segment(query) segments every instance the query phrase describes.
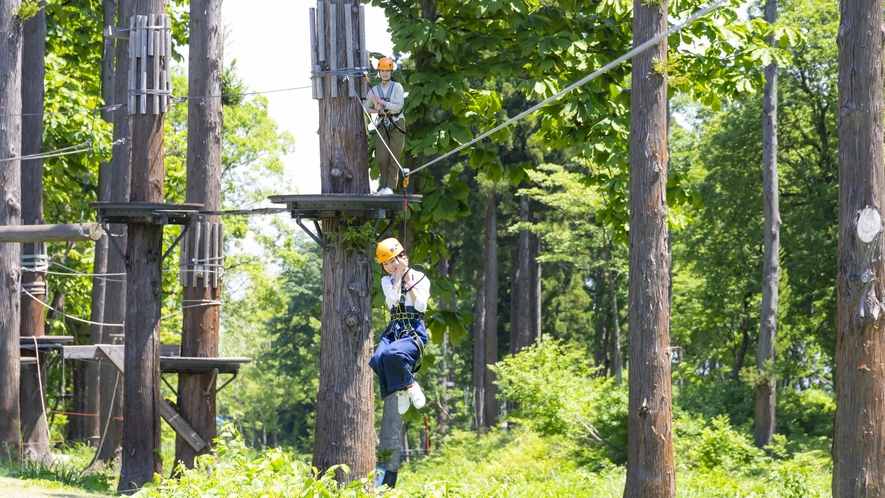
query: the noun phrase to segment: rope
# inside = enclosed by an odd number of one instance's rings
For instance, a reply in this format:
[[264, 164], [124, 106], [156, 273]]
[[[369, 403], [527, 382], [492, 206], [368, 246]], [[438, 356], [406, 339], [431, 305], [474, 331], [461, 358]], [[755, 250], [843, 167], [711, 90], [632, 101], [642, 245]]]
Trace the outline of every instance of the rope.
[[35, 353], [37, 371], [37, 375], [39, 387], [40, 396], [42, 411], [42, 416], [46, 429], [48, 437], [49, 431], [49, 425], [46, 416], [45, 395], [42, 383], [41, 369], [40, 364], [40, 355], [39, 348], [36, 336], [32, 336], [36, 352]]
[[519, 120], [533, 113], [539, 109], [558, 99], [577, 88], [606, 73], [623, 62], [644, 51], [662, 39], [680, 31], [697, 20], [705, 16], [722, 5], [727, 0], [717, 0], [716, 2], [698, 11], [681, 23], [675, 25], [666, 31], [653, 37], [602, 67], [550, 97], [533, 106], [519, 114], [468, 142], [412, 170], [409, 175], [413, 174], [460, 151]]
[[112, 324], [95, 322], [72, 316], [65, 313], [61, 311], [55, 309], [45, 303], [26, 290], [22, 289], [22, 293], [27, 295], [34, 300], [46, 308], [67, 318], [80, 322], [88, 324], [95, 325], [110, 327], [123, 327], [123, 324]]

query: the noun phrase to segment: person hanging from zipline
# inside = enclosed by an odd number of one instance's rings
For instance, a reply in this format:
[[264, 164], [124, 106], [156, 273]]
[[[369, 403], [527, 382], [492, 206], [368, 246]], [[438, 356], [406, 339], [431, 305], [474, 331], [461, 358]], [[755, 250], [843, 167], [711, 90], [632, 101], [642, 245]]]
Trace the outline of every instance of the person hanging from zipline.
[[382, 277], [381, 282], [386, 304], [391, 313], [391, 319], [381, 338], [369, 365], [378, 376], [382, 399], [396, 393], [399, 413], [404, 414], [412, 403], [418, 410], [425, 405], [425, 396], [412, 375], [420, 370], [428, 337], [424, 317], [430, 293], [430, 281], [426, 274], [408, 266], [409, 260], [397, 238], [388, 238], [379, 243], [376, 248], [377, 260], [389, 275]]
[[392, 73], [394, 69], [394, 61], [387, 57], [378, 60], [377, 69], [382, 82], [371, 88], [365, 103], [367, 112], [371, 114], [378, 114], [375, 123], [378, 138], [375, 148], [375, 158], [378, 165], [380, 174], [378, 195], [392, 195], [397, 188], [399, 169], [398, 162], [404, 149], [405, 119], [402, 113], [404, 102], [404, 90], [402, 85], [392, 79]]

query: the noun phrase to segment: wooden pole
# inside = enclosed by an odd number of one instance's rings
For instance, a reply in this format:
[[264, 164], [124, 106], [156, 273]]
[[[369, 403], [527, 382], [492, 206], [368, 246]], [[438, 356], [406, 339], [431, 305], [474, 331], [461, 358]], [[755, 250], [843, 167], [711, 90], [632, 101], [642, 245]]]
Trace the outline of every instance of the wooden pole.
[[[108, 361], [100, 362], [100, 425], [103, 436], [96, 463], [103, 463], [118, 459], [122, 451], [122, 419], [123, 381], [115, 367]], [[111, 167], [110, 191], [109, 202], [128, 202], [131, 176], [131, 135], [130, 114], [128, 110], [134, 108], [134, 97], [131, 106], [117, 111], [113, 115], [115, 141], [126, 139], [114, 149], [114, 157]], [[130, 73], [133, 69], [129, 62], [131, 40], [127, 38], [117, 39], [115, 51], [114, 96], [113, 102], [129, 105], [129, 91]], [[126, 280], [121, 278], [106, 279], [104, 315], [103, 323], [124, 323], [126, 308]], [[108, 240], [114, 239], [114, 243], [109, 243], [107, 273], [125, 273], [124, 257], [128, 240], [125, 224], [109, 224], [108, 229]], [[132, 0], [117, 0], [117, 27], [128, 28], [132, 22]], [[104, 342], [115, 343], [107, 333]]]
[[[370, 261], [365, 254], [332, 245], [323, 254], [324, 269], [320, 369], [320, 381], [317, 403], [313, 465], [323, 471], [336, 464], [345, 463], [352, 469], [349, 475], [338, 474], [338, 479], [345, 482], [365, 476], [375, 467], [375, 450], [373, 374], [367, 365], [374, 347], [371, 320], [372, 271]], [[347, 193], [364, 195], [369, 193], [367, 138], [360, 101], [349, 96], [346, 82], [334, 76], [330, 81], [333, 96], [340, 90], [343, 97], [318, 100], [321, 179], [322, 193]], [[329, 24], [324, 31], [330, 34], [328, 42], [336, 49], [329, 52], [330, 65], [345, 58], [336, 48], [345, 44], [336, 40], [336, 33], [342, 33], [343, 26], [337, 27], [336, 7], [343, 7], [343, 0], [325, 0], [330, 9]], [[337, 219], [323, 220], [323, 233], [328, 234], [339, 230]]]
[[[4, 33], [0, 41], [0, 100], [3, 104], [0, 121], [0, 160], [0, 192], [2, 199], [0, 210], [0, 226], [12, 226], [21, 224], [21, 178], [20, 161], [13, 159], [20, 156], [21, 146], [22, 106], [21, 83], [22, 45], [22, 27], [16, 17], [21, 0], [0, 1], [0, 33]], [[21, 249], [19, 244], [0, 244], [0, 281], [0, 344], [0, 460], [18, 460], [21, 451], [20, 416], [20, 353], [19, 349], [20, 305]]]
[[[127, 305], [124, 323], [125, 347], [124, 366], [123, 447], [120, 479], [118, 491], [130, 493], [153, 479], [154, 473], [163, 473], [160, 452], [160, 396], [159, 333], [162, 290], [162, 225], [128, 224]], [[163, 136], [164, 113], [147, 114], [146, 94], [142, 93], [139, 108], [140, 113], [131, 115], [132, 139], [132, 167], [130, 201], [162, 203], [164, 199], [164, 159]], [[152, 72], [167, 68], [165, 59], [154, 65], [147, 52], [148, 33], [157, 29], [142, 29], [145, 44], [140, 47], [141, 59], [138, 63], [142, 90], [147, 81], [154, 81]], [[147, 26], [148, 16], [165, 14], [165, 2], [161, 0], [136, 0], [134, 7], [138, 26]]]
[[81, 241], [95, 241], [100, 239], [103, 233], [99, 224], [95, 223], [86, 223], [82, 224], [38, 225], [4, 226], [0, 226], [0, 243], [5, 242], [31, 243], [38, 242]]
[[[218, 211], [221, 205], [221, 150], [223, 115], [221, 100], [223, 64], [223, 31], [221, 2], [213, 0], [192, 0], [190, 6], [189, 95], [205, 95], [211, 98], [188, 100], [188, 137], [186, 202], [202, 204], [207, 211]], [[221, 226], [219, 215], [192, 218], [191, 230], [202, 224], [202, 240], [191, 239], [187, 247], [195, 252], [200, 247], [204, 256], [202, 280], [198, 285], [184, 286], [181, 355], [187, 357], [217, 357], [220, 322], [220, 307], [216, 303], [220, 300], [221, 288], [214, 265], [221, 264], [220, 255]], [[179, 410], [182, 417], [204, 441], [211, 442], [216, 436], [216, 387], [215, 376], [208, 374], [178, 374]], [[212, 449], [208, 445], [198, 452], [181, 436], [176, 437], [176, 459], [191, 468], [197, 455], [207, 453]]]
[[[25, 22], [23, 27], [22, 80], [22, 146], [22, 155], [39, 154], [42, 149], [43, 126], [42, 120], [44, 93], [44, 61], [46, 30], [45, 9], [41, 8], [35, 16]], [[23, 453], [26, 460], [45, 462], [51, 457], [44, 409], [46, 369], [43, 355], [33, 354], [40, 357], [40, 373], [36, 363], [22, 366], [20, 393]], [[21, 336], [44, 336], [44, 307], [36, 299], [45, 300], [46, 286], [42, 272], [28, 271], [22, 273], [22, 288], [35, 297], [21, 294]], [[22, 222], [31, 225], [40, 225], [43, 217], [43, 202], [42, 159], [22, 160]], [[37, 262], [36, 256], [43, 254], [44, 244], [38, 242], [22, 244], [23, 265]], [[8, 227], [16, 229], [25, 227]]]

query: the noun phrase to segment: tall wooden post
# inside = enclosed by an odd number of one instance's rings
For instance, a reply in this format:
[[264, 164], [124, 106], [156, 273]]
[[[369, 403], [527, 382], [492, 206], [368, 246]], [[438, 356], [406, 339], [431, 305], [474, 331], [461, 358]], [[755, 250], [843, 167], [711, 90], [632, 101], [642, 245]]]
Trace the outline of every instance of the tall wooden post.
[[[188, 100], [188, 134], [186, 202], [200, 204], [208, 211], [219, 210], [221, 202], [221, 146], [223, 115], [221, 99], [221, 85], [223, 69], [221, 0], [192, 0], [190, 7], [189, 94], [210, 97]], [[221, 279], [222, 227], [218, 216], [193, 217], [189, 229], [188, 240], [193, 242], [182, 247], [182, 282], [184, 286], [181, 355], [187, 357], [217, 357], [220, 320]], [[215, 376], [208, 374], [181, 374], [179, 378], [179, 413], [204, 440], [210, 443], [216, 436], [216, 387]], [[208, 445], [198, 453], [180, 434], [176, 439], [176, 460], [192, 469], [195, 456], [210, 450]], [[200, 250], [207, 247], [211, 249], [201, 255]]]
[[835, 498], [885, 496], [885, 432], [881, 426], [885, 415], [885, 270], [885, 242], [882, 213], [885, 208], [885, 159], [883, 155], [883, 36], [883, 1], [842, 0], [840, 7], [840, 26], [837, 39], [839, 67], [838, 89], [839, 97], [839, 192], [838, 229], [836, 369], [835, 373], [836, 407], [833, 444], [833, 472], [832, 493]]
[[[160, 394], [159, 333], [162, 291], [161, 259], [162, 255], [162, 225], [146, 224], [128, 224], [127, 306], [124, 327], [125, 340], [122, 467], [118, 492], [130, 492], [152, 480], [154, 474], [162, 472], [160, 449]], [[161, 203], [164, 199], [164, 172], [163, 125], [168, 99], [162, 94], [169, 70], [167, 63], [171, 49], [171, 34], [163, 0], [136, 0], [135, 5], [134, 29], [130, 33], [130, 85], [129, 108], [132, 131], [132, 166], [130, 203]]]
[[[632, 79], [630, 149], [630, 185], [629, 304], [628, 321], [629, 343], [629, 403], [627, 474], [624, 498], [672, 498], [675, 493], [675, 474], [672, 424], [670, 338], [669, 328], [670, 316], [670, 253], [666, 195], [668, 156], [667, 124], [668, 108], [666, 79], [653, 69], [654, 62], [667, 59], [667, 38], [662, 38], [658, 43], [634, 57]], [[634, 0], [633, 41], [636, 46], [667, 30], [667, 0], [656, 2]]]
[[[94, 277], [92, 282], [91, 321], [104, 324], [106, 288], [107, 278], [101, 275], [107, 272], [109, 241], [107, 234], [95, 242], [95, 252], [93, 268]], [[114, 103], [114, 64], [113, 39], [106, 39], [102, 46], [102, 98], [106, 105]], [[100, 363], [90, 362], [88, 366], [86, 412], [91, 415], [100, 413]], [[97, 201], [108, 201], [112, 164], [106, 162], [99, 165]], [[100, 441], [102, 424], [99, 416], [87, 416], [86, 421], [86, 439], [92, 446], [97, 446]], [[112, 0], [103, 0], [103, 26], [107, 28], [116, 25], [116, 2]], [[101, 325], [94, 324], [90, 326], [90, 344], [106, 343], [106, 339]], [[102, 119], [107, 122], [112, 122], [114, 113], [105, 108], [102, 112]], [[119, 146], [112, 152], [119, 153]], [[123, 115], [125, 110], [118, 110]]]
[[[373, 349], [373, 336], [371, 324], [371, 300], [373, 280], [370, 255], [332, 244], [323, 254], [324, 269], [320, 366], [320, 381], [317, 403], [313, 465], [322, 470], [339, 463], [346, 463], [353, 470], [347, 477], [339, 473], [338, 480], [347, 481], [366, 475], [375, 467], [375, 451], [373, 374], [368, 365]], [[344, 77], [333, 75], [323, 77], [324, 97], [319, 100], [319, 128], [322, 193], [369, 194], [367, 137], [360, 102], [351, 96], [350, 85]], [[361, 21], [357, 2], [347, 3], [342, 0], [319, 0], [316, 19], [323, 19], [323, 25], [317, 24], [324, 60], [319, 60], [323, 70], [348, 68], [348, 61], [361, 61], [363, 56], [348, 52], [347, 48], [363, 50], [353, 40], [359, 40]], [[328, 235], [340, 229], [338, 219], [324, 219], [323, 232]]]
[[[22, 155], [38, 154], [42, 151], [44, 96], [44, 62], [46, 27], [45, 11], [42, 7], [34, 17], [26, 21], [23, 26], [22, 79]], [[21, 365], [21, 414], [23, 453], [26, 460], [45, 461], [51, 457], [44, 409], [46, 373], [44, 355], [34, 351], [39, 360], [39, 372], [37, 364]], [[45, 264], [45, 243], [24, 243], [22, 247], [22, 267], [31, 269], [22, 273], [22, 289], [31, 295], [21, 293], [21, 337], [44, 335], [44, 307], [35, 298], [45, 301], [47, 285], [40, 267]], [[42, 158], [21, 161], [22, 179], [22, 224], [39, 224], [43, 218], [43, 205]]]
[[[117, 459], [121, 454], [122, 436], [123, 380], [117, 370], [108, 360], [100, 363], [100, 426], [102, 438], [98, 458], [99, 463]], [[113, 112], [114, 141], [124, 141], [115, 148], [110, 173], [110, 191], [109, 200], [113, 202], [128, 202], [130, 197], [132, 136], [131, 117], [126, 107]], [[126, 310], [126, 278], [113, 277], [105, 281], [104, 323], [124, 323]], [[130, 63], [129, 50], [130, 41], [125, 38], [116, 39], [114, 79], [114, 104], [128, 104], [128, 96]], [[127, 247], [127, 237], [126, 224], [110, 224], [108, 234], [107, 273], [118, 274], [126, 272], [123, 253]], [[133, 0], [117, 0], [117, 27], [128, 29], [133, 10]], [[106, 342], [114, 343], [109, 333], [101, 338]]]
[[[12, 159], [21, 156], [21, 126], [22, 98], [21, 92], [22, 28], [16, 17], [21, 0], [5, 0], [0, 3], [0, 60], [0, 120], [0, 182], [0, 225], [19, 225], [21, 221], [21, 180], [20, 161]], [[19, 348], [20, 320], [21, 246], [15, 243], [0, 244], [0, 318], [0, 367], [0, 460], [18, 460], [21, 451], [20, 414], [20, 352]]]

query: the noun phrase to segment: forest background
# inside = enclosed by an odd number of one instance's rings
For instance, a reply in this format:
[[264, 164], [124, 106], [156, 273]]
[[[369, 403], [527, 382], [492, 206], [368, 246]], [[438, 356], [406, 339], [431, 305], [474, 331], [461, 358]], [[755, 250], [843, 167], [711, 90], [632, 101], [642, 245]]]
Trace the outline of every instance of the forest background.
[[[811, 496], [828, 491], [832, 431], [837, 192], [836, 38], [838, 3], [820, 0], [781, 1], [779, 25], [761, 22], [761, 5], [732, 5], [670, 39], [671, 57], [659, 70], [669, 78], [672, 110], [668, 194], [673, 260], [671, 336], [679, 487], [702, 496], [745, 496], [756, 490], [767, 496]], [[434, 279], [429, 368], [418, 377], [429, 397], [428, 408], [405, 416], [410, 448], [421, 448], [429, 439], [432, 456], [404, 468], [402, 487], [432, 494], [442, 483], [468, 496], [504, 489], [508, 496], [580, 488], [598, 497], [622, 485], [626, 446], [627, 287], [627, 138], [629, 130], [629, 64], [624, 64], [533, 116], [416, 175], [412, 187], [425, 198], [411, 217], [411, 261], [424, 263]], [[388, 14], [395, 51], [408, 55], [395, 76], [408, 90], [406, 165], [418, 166], [540, 101], [629, 49], [631, 11], [623, 2], [519, 2], [464, 1], [419, 21], [421, 2], [374, 0]], [[228, 217], [221, 354], [255, 358], [219, 396], [219, 417], [235, 426], [247, 448], [281, 448], [294, 457], [311, 454], [317, 388], [322, 276], [320, 250], [283, 216], [263, 219]], [[86, 141], [109, 146], [112, 128], [90, 112], [100, 103], [101, 2], [47, 2], [45, 151]], [[775, 370], [777, 378], [777, 436], [765, 450], [752, 445], [763, 250], [761, 92], [763, 66], [774, 59], [780, 64], [778, 150], [782, 226], [780, 294]], [[228, 209], [255, 205], [291, 182], [284, 176], [281, 157], [294, 149], [293, 140], [270, 119], [266, 99], [245, 86], [233, 63], [227, 65], [224, 94], [223, 206]], [[113, 149], [44, 161], [46, 222], [75, 223], [97, 195], [97, 161], [113, 161]], [[166, 120], [166, 201], [184, 202], [186, 106], [175, 105]], [[90, 280], [83, 277], [50, 277], [50, 297], [72, 316], [90, 315]], [[479, 390], [474, 356], [477, 340], [493, 336], [499, 405]], [[162, 343], [179, 342], [181, 297], [173, 264], [164, 285]], [[86, 371], [75, 363], [63, 382], [58, 371], [48, 380], [59, 411], [75, 411]], [[91, 247], [50, 245], [52, 261], [86, 274], [92, 269]], [[83, 424], [61, 414], [52, 418], [53, 440], [77, 441]], [[88, 344], [89, 327], [50, 315], [50, 330]], [[524, 301], [533, 274], [540, 280], [539, 313], [526, 321]], [[519, 324], [540, 322], [541, 345], [518, 344], [528, 332]], [[672, 18], [683, 18], [698, 5], [688, 2], [671, 5]], [[484, 15], [503, 19], [498, 31], [478, 31]], [[376, 305], [375, 334], [384, 329], [386, 311]], [[187, 5], [172, 2], [169, 11], [182, 20]], [[519, 265], [528, 245], [533, 272]], [[497, 282], [491, 294], [482, 292], [491, 273]], [[506, 467], [508, 463], [524, 467], [518, 479]], [[172, 86], [186, 89], [186, 80], [178, 73]], [[489, 268], [489, 250], [497, 255], [495, 268]], [[178, 31], [177, 44], [187, 43], [187, 33]], [[763, 42], [774, 34], [777, 49]], [[167, 246], [178, 233], [167, 229]]]

